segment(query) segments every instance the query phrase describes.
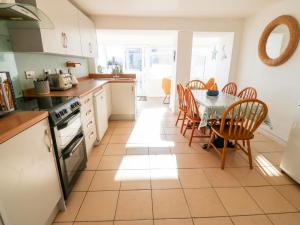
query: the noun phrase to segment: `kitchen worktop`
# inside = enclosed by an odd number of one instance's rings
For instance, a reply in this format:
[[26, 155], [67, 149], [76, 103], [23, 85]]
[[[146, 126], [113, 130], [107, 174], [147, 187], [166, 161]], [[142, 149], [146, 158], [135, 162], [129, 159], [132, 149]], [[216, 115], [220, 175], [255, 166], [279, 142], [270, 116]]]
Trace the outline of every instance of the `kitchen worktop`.
[[19, 133], [25, 130], [44, 119], [48, 117], [48, 112], [44, 111], [40, 111], [36, 112], [13, 112], [4, 116], [0, 118], [0, 144], [1, 144], [6, 141], [13, 137]]
[[[96, 78], [91, 78], [87, 77], [85, 78], [79, 79], [79, 82], [77, 86], [73, 87], [70, 89], [63, 91], [52, 91], [48, 94], [42, 95], [43, 96], [72, 96], [81, 97], [93, 92], [97, 90], [102, 88], [105, 84], [110, 83], [134, 83], [135, 79], [131, 78], [123, 79], [106, 78], [102, 79]], [[26, 97], [33, 97], [42, 96], [37, 94], [36, 94], [34, 89], [27, 89], [23, 91], [23, 96]]]

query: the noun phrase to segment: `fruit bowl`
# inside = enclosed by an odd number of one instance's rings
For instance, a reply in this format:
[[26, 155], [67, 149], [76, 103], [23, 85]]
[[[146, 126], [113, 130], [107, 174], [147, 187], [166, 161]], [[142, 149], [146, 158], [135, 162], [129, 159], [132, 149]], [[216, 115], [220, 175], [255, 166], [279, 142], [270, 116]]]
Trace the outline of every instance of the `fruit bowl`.
[[217, 90], [208, 90], [207, 93], [208, 96], [218, 96], [219, 95], [219, 91]]

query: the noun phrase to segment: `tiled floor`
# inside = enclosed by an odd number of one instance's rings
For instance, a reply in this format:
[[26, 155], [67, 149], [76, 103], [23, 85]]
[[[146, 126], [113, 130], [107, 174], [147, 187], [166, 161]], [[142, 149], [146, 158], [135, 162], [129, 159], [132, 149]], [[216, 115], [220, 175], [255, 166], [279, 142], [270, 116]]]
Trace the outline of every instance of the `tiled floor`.
[[215, 152], [202, 150], [201, 145], [208, 140], [199, 139], [190, 148], [187, 143], [189, 134], [183, 137], [174, 125], [176, 117], [160, 102], [150, 99], [150, 101], [140, 103], [137, 121], [111, 121], [107, 132], [100, 146], [94, 148], [88, 160], [87, 168], [82, 173], [67, 202], [67, 210], [58, 214], [54, 225], [300, 225], [300, 187], [284, 174], [280, 170], [278, 166], [284, 147], [257, 133], [255, 138], [252, 142], [255, 165], [253, 170], [249, 169], [247, 159], [240, 151], [230, 151], [226, 163], [225, 171], [220, 169], [220, 158]]

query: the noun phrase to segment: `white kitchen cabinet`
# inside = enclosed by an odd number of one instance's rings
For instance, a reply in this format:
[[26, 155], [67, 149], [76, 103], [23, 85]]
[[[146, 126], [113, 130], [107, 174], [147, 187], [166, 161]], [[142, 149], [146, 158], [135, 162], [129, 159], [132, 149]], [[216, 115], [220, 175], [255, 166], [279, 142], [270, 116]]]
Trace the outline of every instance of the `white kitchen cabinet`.
[[111, 83], [111, 91], [112, 97], [111, 95], [112, 104], [111, 119], [115, 120], [120, 119], [135, 119], [136, 94], [135, 87], [135, 83], [127, 83], [124, 82], [120, 83]]
[[58, 203], [63, 199], [54, 155], [48, 123], [48, 119], [43, 120], [0, 145], [0, 178], [1, 182], [0, 187], [0, 211], [2, 219], [5, 225], [42, 225], [49, 224], [49, 219], [57, 210]]
[[67, 0], [36, 0], [37, 7], [41, 9], [51, 20], [54, 23], [55, 27], [54, 29], [41, 29], [41, 33], [43, 45], [44, 52], [58, 53], [57, 52], [69, 55], [82, 55], [80, 37], [79, 26], [78, 9], [74, 6]]
[[107, 119], [108, 121], [111, 115], [111, 110], [112, 106], [111, 99], [111, 85], [112, 84], [108, 83], [104, 85], [104, 89], [106, 98], [106, 103], [107, 115]]
[[[54, 24], [54, 29], [44, 29], [43, 27], [40, 29], [9, 29], [13, 51], [18, 52], [41, 52], [58, 54], [91, 57], [97, 57], [97, 42], [96, 31], [93, 22], [87, 17], [83, 13], [67, 0], [31, 0], [29, 4], [34, 4], [46, 14]], [[28, 0], [19, 0], [20, 3], [28, 3]]]
[[93, 22], [86, 16], [82, 13], [83, 12], [78, 11], [79, 24], [81, 43], [82, 55], [86, 57], [97, 57], [98, 53], [97, 48], [98, 48], [97, 44], [97, 40], [95, 27]]
[[97, 137], [99, 141], [101, 141], [108, 127], [107, 109], [106, 96], [104, 89], [101, 89], [101, 90], [95, 93], [94, 94], [94, 105], [95, 117], [97, 132]]

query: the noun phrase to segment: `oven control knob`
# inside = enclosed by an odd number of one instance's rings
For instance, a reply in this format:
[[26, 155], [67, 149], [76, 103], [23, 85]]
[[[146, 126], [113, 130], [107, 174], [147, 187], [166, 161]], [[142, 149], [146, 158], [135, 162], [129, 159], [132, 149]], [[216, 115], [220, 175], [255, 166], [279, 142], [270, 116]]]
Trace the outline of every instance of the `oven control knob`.
[[67, 114], [67, 109], [65, 109], [63, 110], [64, 114]]
[[59, 113], [57, 113], [55, 114], [56, 118], [60, 118], [61, 117]]
[[65, 114], [63, 113], [65, 112], [61, 111], [58, 113], [62, 116]]

